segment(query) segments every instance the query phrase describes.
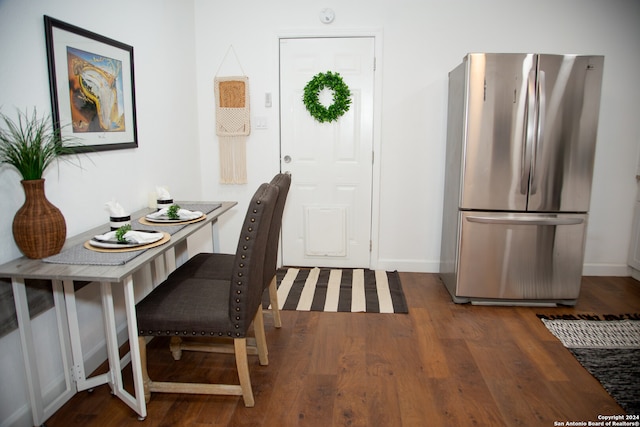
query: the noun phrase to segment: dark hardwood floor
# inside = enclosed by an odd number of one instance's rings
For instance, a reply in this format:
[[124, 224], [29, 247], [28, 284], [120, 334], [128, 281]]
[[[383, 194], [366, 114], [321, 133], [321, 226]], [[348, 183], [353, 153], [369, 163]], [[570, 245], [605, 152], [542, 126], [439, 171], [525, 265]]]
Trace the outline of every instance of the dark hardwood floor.
[[[208, 426], [382, 426], [552, 426], [569, 421], [598, 421], [598, 415], [625, 414], [601, 386], [545, 328], [535, 313], [554, 314], [580, 313], [603, 314], [636, 313], [640, 311], [640, 283], [631, 278], [585, 277], [579, 302], [575, 307], [550, 308], [473, 306], [454, 304], [436, 274], [400, 273], [410, 314], [327, 313], [282, 311], [282, 329], [274, 329], [269, 316], [266, 322], [270, 366], [258, 366], [257, 356], [251, 356], [251, 375], [256, 402], [255, 408], [245, 408], [240, 397], [161, 394], [152, 394], [146, 421], [138, 421], [135, 413], [117, 398], [111, 396], [107, 386], [100, 386], [92, 392], [80, 392], [45, 423], [48, 427], [89, 426]], [[181, 361], [173, 362], [166, 339], [155, 339], [148, 346], [150, 376], [155, 379], [233, 381], [236, 376], [233, 356], [185, 352]], [[129, 369], [125, 371], [128, 388], [132, 389]]]

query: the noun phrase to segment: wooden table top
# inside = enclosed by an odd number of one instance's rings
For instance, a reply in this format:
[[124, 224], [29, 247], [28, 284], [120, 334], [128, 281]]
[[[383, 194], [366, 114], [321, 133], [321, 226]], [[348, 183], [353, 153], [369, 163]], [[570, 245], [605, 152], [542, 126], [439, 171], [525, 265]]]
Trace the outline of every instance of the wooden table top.
[[[0, 277], [18, 277], [28, 279], [66, 280], [120, 282], [155, 258], [173, 247], [203, 227], [215, 221], [219, 217], [237, 204], [237, 202], [220, 202], [198, 201], [190, 202], [180, 201], [184, 204], [197, 204], [220, 203], [222, 206], [207, 214], [206, 220], [188, 225], [171, 235], [171, 239], [163, 245], [148, 249], [138, 256], [122, 265], [87, 265], [48, 263], [38, 259], [32, 259], [21, 257], [4, 264], [0, 266]], [[82, 244], [97, 234], [105, 233], [105, 224], [67, 239], [63, 249]], [[131, 215], [132, 221], [156, 210], [149, 208], [144, 208]]]

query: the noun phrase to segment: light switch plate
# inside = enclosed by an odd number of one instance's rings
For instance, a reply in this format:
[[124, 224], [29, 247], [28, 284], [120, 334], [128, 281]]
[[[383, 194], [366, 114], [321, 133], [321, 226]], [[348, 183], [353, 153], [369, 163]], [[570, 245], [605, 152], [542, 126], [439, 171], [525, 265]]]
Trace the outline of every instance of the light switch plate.
[[268, 127], [268, 122], [267, 117], [263, 116], [257, 116], [254, 118], [255, 128], [256, 129], [267, 129]]

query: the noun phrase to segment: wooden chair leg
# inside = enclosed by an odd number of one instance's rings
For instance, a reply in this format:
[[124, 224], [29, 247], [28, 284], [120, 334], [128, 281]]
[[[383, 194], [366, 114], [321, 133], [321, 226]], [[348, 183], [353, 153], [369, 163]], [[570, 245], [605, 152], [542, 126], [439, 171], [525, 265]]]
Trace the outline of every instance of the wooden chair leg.
[[268, 365], [268, 351], [264, 327], [264, 319], [261, 305], [259, 306], [254, 319], [253, 324], [254, 333], [255, 337], [259, 360], [260, 365], [264, 366]]
[[276, 328], [280, 328], [282, 324], [281, 321], [280, 312], [277, 293], [277, 282], [275, 274], [270, 283], [269, 288], [269, 293], [271, 308], [273, 315], [274, 321], [274, 325]]
[[181, 359], [182, 351], [182, 339], [179, 337], [173, 336], [170, 340], [170, 350], [175, 361], [176, 360], [177, 361]]
[[139, 336], [138, 339], [139, 343], [141, 363], [141, 367], [143, 379], [143, 385], [145, 400], [147, 404], [150, 400], [151, 392], [150, 390], [151, 380], [149, 377], [147, 367], [147, 360], [146, 341], [144, 336]]
[[255, 403], [250, 380], [246, 342], [246, 338], [238, 338], [234, 340], [234, 344], [236, 363], [238, 374], [244, 402], [246, 407], [253, 407]]

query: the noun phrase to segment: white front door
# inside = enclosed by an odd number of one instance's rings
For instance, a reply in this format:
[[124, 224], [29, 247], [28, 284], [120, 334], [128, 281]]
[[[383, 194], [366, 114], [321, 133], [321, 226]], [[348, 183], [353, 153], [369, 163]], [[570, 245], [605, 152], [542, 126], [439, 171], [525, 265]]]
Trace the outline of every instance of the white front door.
[[[373, 153], [373, 110], [375, 37], [348, 37], [344, 38], [283, 38], [280, 42], [281, 159], [281, 171], [291, 171], [292, 182], [283, 219], [282, 232], [282, 264], [288, 266], [369, 267], [370, 259]], [[302, 99], [305, 86], [316, 74], [337, 71], [350, 89], [352, 102], [349, 110], [335, 121], [320, 123], [313, 118], [306, 109]], [[332, 91], [320, 92], [320, 102], [327, 107], [332, 103]]]

